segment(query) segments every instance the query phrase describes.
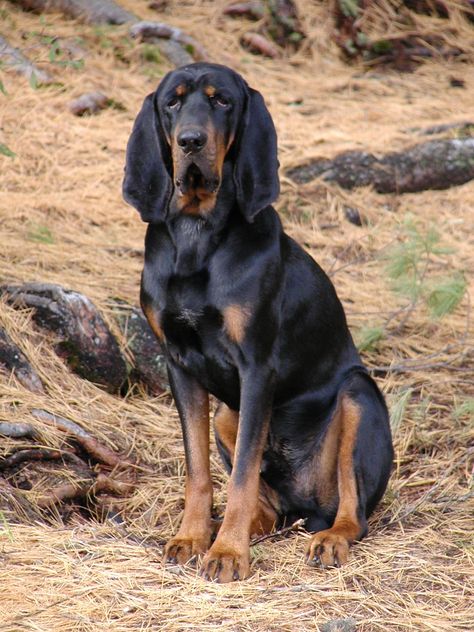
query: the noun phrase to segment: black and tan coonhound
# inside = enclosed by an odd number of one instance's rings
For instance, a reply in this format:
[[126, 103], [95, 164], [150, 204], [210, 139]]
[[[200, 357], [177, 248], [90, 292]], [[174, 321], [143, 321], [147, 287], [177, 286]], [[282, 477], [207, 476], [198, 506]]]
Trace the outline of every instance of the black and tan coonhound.
[[[314, 260], [283, 231], [279, 217], [271, 205], [279, 194], [276, 130], [260, 93], [249, 87], [239, 74], [219, 64], [195, 63], [166, 74], [156, 91], [145, 99], [128, 143], [123, 191], [126, 201], [138, 209], [147, 226], [141, 290], [141, 306], [165, 353], [171, 387], [181, 420], [186, 459], [185, 509], [179, 532], [166, 544], [165, 560], [182, 563], [202, 554], [201, 575], [224, 583], [249, 576], [249, 539], [252, 534], [269, 532], [273, 527], [300, 517], [306, 518], [306, 528], [313, 533], [306, 554], [307, 564], [329, 568], [346, 562], [350, 545], [367, 533], [367, 518], [386, 489], [393, 455], [387, 411], [382, 394], [363, 366], [347, 327], [344, 311], [330, 280]], [[213, 495], [209, 461], [209, 394], [220, 400], [213, 422], [218, 449], [230, 476], [227, 505], [222, 523], [212, 546], [211, 514]]]

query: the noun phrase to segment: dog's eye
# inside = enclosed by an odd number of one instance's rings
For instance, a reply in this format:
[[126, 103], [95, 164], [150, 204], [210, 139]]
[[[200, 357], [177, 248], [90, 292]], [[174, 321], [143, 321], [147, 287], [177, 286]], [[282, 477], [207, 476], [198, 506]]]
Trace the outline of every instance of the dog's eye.
[[176, 109], [180, 104], [180, 99], [176, 97], [174, 97], [168, 101], [167, 106], [170, 109]]
[[225, 97], [221, 95], [214, 95], [211, 99], [212, 103], [222, 108], [227, 108], [231, 105], [229, 100]]

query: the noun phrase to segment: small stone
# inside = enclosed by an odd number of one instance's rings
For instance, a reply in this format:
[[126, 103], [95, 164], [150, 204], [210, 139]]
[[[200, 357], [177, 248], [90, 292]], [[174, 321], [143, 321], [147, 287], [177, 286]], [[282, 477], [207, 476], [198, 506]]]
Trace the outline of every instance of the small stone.
[[465, 80], [458, 78], [454, 77], [450, 77], [450, 86], [456, 88], [465, 88]]
[[346, 219], [354, 225], [361, 226], [367, 223], [365, 219], [361, 215], [358, 209], [356, 208], [345, 206], [344, 208], [344, 212]]
[[84, 94], [69, 103], [69, 108], [72, 113], [77, 116], [81, 116], [95, 114], [109, 105], [110, 101], [108, 97], [102, 93], [97, 91], [98, 92], [93, 92]]
[[351, 618], [346, 618], [344, 619], [335, 619], [327, 622], [321, 625], [320, 628], [321, 632], [356, 632], [356, 623], [355, 619]]

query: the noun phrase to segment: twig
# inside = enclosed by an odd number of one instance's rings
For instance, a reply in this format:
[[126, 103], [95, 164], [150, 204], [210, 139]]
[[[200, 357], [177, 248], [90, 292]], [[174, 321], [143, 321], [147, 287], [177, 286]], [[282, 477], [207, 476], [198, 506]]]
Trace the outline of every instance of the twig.
[[297, 531], [305, 525], [306, 519], [302, 518], [297, 520], [291, 525], [287, 527], [282, 528], [271, 533], [263, 535], [253, 539], [250, 544], [252, 546], [269, 539], [273, 539], [287, 534], [292, 531]]
[[32, 409], [31, 414], [36, 418], [63, 431], [72, 435], [88, 453], [100, 462], [113, 467], [120, 465], [132, 465], [130, 461], [116, 454], [109, 448], [101, 444], [80, 426], [77, 423], [41, 409]]
[[398, 373], [422, 371], [433, 369], [443, 368], [451, 371], [466, 372], [470, 372], [473, 370], [469, 367], [462, 367], [452, 366], [452, 363], [463, 354], [458, 355], [445, 362], [418, 364], [402, 364], [386, 366], [372, 366], [368, 367], [369, 372], [375, 374]]
[[436, 504], [445, 503], [459, 503], [464, 502], [469, 499], [474, 497], [474, 490], [466, 493], [462, 495], [455, 496], [451, 496], [447, 495], [432, 500], [432, 502]]

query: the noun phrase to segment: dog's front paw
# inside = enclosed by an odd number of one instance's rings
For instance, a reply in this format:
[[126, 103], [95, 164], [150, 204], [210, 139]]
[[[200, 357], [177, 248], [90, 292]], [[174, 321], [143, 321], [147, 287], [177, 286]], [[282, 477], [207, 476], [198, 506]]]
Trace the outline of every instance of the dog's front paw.
[[210, 546], [210, 537], [184, 537], [178, 535], [174, 537], [166, 544], [163, 557], [164, 561], [175, 564], [185, 564], [191, 560], [195, 560], [199, 557], [204, 555]]
[[333, 567], [339, 567], [347, 562], [349, 555], [349, 542], [345, 537], [336, 533], [332, 533], [331, 530], [325, 530], [317, 533], [313, 536], [307, 549], [305, 558], [308, 565], [322, 568]]
[[200, 573], [205, 579], [222, 583], [247, 579], [250, 570], [249, 549], [248, 544], [243, 551], [231, 546], [221, 545], [216, 542], [204, 557], [201, 568]]

